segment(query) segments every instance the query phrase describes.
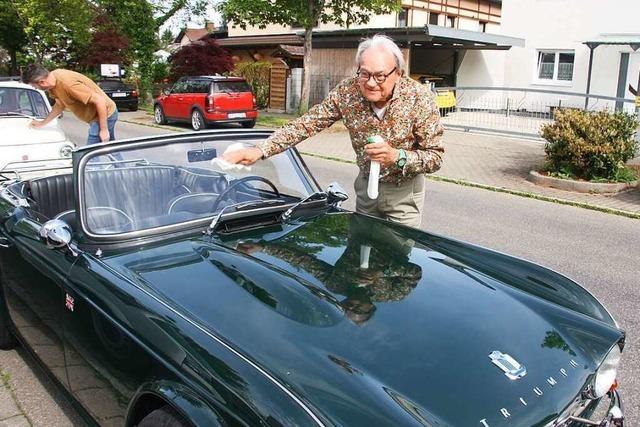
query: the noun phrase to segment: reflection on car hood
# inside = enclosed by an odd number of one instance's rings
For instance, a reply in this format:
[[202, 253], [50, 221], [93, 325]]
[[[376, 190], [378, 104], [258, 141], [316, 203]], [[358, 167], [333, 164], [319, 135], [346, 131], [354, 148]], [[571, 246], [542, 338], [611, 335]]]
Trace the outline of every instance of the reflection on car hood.
[[[105, 262], [234, 345], [310, 402], [318, 412], [339, 425], [482, 425], [480, 419], [491, 425], [543, 425], [562, 411], [575, 398], [612, 345], [622, 336], [607, 313], [593, 297], [569, 280], [529, 263], [454, 241], [355, 214], [339, 213], [246, 234], [241, 239], [211, 240], [203, 236], [120, 255], [105, 256]], [[527, 369], [526, 376], [512, 381], [488, 357], [494, 350], [510, 355]]]
[[0, 138], [0, 146], [24, 145], [45, 143], [60, 142], [65, 141], [65, 136], [56, 119], [42, 128], [36, 129], [30, 128], [29, 124], [32, 119], [24, 117], [4, 117], [3, 115], [0, 119], [0, 131], [2, 134], [2, 138]]

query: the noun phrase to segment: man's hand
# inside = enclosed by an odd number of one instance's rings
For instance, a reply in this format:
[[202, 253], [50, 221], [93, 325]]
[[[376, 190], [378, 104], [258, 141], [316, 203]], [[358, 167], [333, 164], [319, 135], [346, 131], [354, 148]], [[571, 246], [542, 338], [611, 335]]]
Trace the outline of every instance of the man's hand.
[[109, 129], [101, 129], [99, 132], [99, 137], [102, 143], [103, 142], [108, 142], [110, 139], [110, 134], [108, 130]]
[[45, 124], [44, 120], [33, 120], [29, 122], [29, 127], [36, 129], [43, 127], [46, 123]]
[[230, 163], [235, 164], [241, 164], [247, 166], [251, 165], [258, 160], [262, 158], [263, 154], [262, 149], [255, 147], [251, 147], [253, 148], [249, 148], [227, 152], [222, 155], [222, 159]]
[[395, 149], [385, 142], [379, 142], [377, 143], [370, 143], [365, 145], [365, 153], [372, 161], [376, 161], [383, 165], [395, 164], [398, 159], [399, 154], [399, 150]]

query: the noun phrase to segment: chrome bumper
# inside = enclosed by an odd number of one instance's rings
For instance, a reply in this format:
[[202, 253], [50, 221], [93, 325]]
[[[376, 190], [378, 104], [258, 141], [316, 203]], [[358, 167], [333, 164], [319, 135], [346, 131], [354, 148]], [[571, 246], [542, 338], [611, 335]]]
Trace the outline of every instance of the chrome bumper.
[[610, 400], [609, 408], [607, 414], [603, 420], [599, 421], [595, 421], [574, 416], [570, 416], [566, 423], [570, 426], [585, 426], [608, 427], [623, 427], [624, 423], [623, 406], [622, 401], [618, 392], [615, 390], [609, 392], [607, 395]]

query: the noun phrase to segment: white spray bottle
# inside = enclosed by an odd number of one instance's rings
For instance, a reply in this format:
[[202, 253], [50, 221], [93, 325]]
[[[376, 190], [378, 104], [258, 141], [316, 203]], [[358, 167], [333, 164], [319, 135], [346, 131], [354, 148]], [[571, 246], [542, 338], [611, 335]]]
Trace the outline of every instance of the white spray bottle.
[[[377, 199], [378, 195], [378, 188], [380, 169], [380, 163], [376, 161], [371, 161], [370, 164], [369, 180], [368, 181], [367, 194], [370, 199]], [[374, 135], [367, 138], [367, 143], [378, 143], [384, 141], [382, 137], [378, 135]]]

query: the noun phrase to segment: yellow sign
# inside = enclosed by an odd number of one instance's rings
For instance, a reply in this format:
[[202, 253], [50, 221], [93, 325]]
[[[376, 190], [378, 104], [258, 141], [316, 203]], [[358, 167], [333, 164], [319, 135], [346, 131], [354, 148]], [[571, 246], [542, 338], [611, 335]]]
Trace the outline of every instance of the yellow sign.
[[636, 96], [635, 99], [635, 105], [636, 107], [640, 107], [640, 96]]

